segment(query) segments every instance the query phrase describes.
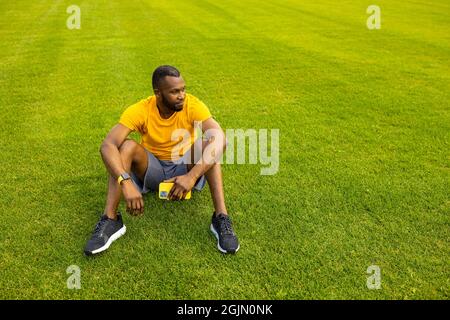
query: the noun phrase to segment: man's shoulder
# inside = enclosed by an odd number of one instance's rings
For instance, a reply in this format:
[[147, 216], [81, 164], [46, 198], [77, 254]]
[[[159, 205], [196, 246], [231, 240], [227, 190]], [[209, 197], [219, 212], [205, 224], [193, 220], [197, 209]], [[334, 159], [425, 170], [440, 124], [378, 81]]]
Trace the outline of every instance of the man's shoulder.
[[142, 99], [135, 103], [129, 106], [130, 109], [132, 107], [137, 108], [149, 108], [154, 98], [154, 96], [149, 96], [149, 97]]
[[197, 97], [191, 94], [186, 93], [187, 106], [192, 110], [193, 109], [203, 108], [206, 107], [205, 103]]
[[200, 101], [201, 100], [192, 94], [188, 93], [186, 93], [186, 99], [188, 103], [196, 103]]

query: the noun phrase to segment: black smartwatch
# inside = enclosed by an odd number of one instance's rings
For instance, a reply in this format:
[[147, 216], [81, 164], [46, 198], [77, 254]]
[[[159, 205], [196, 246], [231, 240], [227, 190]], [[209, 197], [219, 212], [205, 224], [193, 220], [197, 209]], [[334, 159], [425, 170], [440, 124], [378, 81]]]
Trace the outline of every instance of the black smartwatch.
[[129, 174], [125, 172], [126, 173], [124, 173], [120, 175], [119, 176], [117, 180], [119, 184], [120, 186], [121, 184], [124, 180], [130, 180], [131, 178]]

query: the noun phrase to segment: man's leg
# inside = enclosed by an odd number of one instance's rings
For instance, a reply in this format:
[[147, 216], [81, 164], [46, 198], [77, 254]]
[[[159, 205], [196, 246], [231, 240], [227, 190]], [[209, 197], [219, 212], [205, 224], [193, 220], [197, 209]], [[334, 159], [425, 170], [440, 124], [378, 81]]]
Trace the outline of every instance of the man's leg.
[[[225, 204], [222, 175], [220, 163], [216, 163], [205, 173], [205, 177], [207, 181], [209, 186], [214, 207], [216, 213], [222, 213], [226, 215], [228, 214]], [[188, 171], [192, 169], [195, 164], [195, 158], [200, 156], [209, 143], [208, 141], [202, 141], [201, 150], [196, 149], [200, 145], [193, 144], [191, 148], [191, 162], [188, 166]]]
[[[238, 239], [232, 227], [232, 223], [227, 211], [225, 204], [221, 167], [220, 163], [216, 163], [204, 174], [208, 182], [214, 206], [215, 212], [211, 219], [210, 229], [218, 241], [217, 246], [222, 253], [236, 253], [240, 247]], [[193, 152], [191, 155], [191, 164], [187, 166], [189, 171], [195, 164], [195, 158]], [[209, 143], [208, 141], [202, 141], [202, 150], [200, 152], [201, 155]], [[195, 150], [195, 143], [191, 151]]]
[[[122, 236], [126, 233], [126, 227], [123, 223], [122, 216], [117, 216], [117, 210], [122, 192], [120, 186], [114, 178], [110, 175], [109, 179], [107, 199], [104, 214], [97, 224], [91, 237], [88, 241], [84, 249], [85, 255], [93, 255], [107, 250], [113, 242]], [[140, 179], [144, 178], [147, 167], [147, 155], [144, 148], [132, 140], [126, 140], [119, 149], [119, 151], [124, 168], [128, 173], [131, 169]]]
[[216, 214], [221, 213], [228, 215], [227, 210], [225, 204], [222, 175], [220, 163], [215, 163], [205, 174], [205, 176], [209, 186], [213, 203], [215, 210]]
[[[144, 148], [139, 144], [133, 140], [125, 140], [119, 149], [123, 166], [127, 172], [133, 171], [140, 180], [143, 181], [147, 168], [147, 154]], [[116, 220], [117, 218], [117, 210], [122, 193], [121, 188], [116, 179], [110, 175], [109, 176], [107, 198], [104, 213], [108, 218]]]

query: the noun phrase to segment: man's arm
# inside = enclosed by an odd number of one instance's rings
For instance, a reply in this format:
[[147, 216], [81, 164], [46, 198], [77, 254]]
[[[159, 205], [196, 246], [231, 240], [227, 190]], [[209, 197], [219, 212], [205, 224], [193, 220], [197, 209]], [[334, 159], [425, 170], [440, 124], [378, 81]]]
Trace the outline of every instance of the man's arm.
[[[127, 172], [123, 165], [119, 150], [120, 147], [132, 130], [121, 124], [116, 124], [110, 131], [102, 143], [100, 148], [100, 152], [104, 163], [111, 176], [116, 180], [121, 174]], [[136, 211], [142, 212], [144, 207], [143, 199], [141, 194], [134, 185], [131, 180], [126, 180], [120, 184], [121, 186], [124, 198], [127, 204], [127, 211], [133, 211], [133, 208], [137, 208]]]
[[175, 183], [169, 194], [169, 199], [182, 199], [194, 186], [197, 179], [206, 173], [213, 165], [219, 161], [226, 147], [226, 140], [224, 132], [218, 123], [212, 117], [202, 122], [202, 130], [208, 141], [208, 143], [202, 153], [202, 157], [187, 174], [167, 180]]
[[208, 143], [202, 153], [202, 157], [188, 173], [192, 176], [195, 181], [200, 177], [204, 175], [215, 163], [219, 161], [226, 147], [226, 140], [225, 135], [223, 131], [218, 122], [213, 119], [214, 118], [210, 118], [202, 122], [202, 130], [206, 137], [208, 141]]
[[104, 163], [108, 170], [111, 175], [116, 179], [118, 178], [121, 173], [127, 172], [123, 166], [119, 151], [120, 147], [127, 137], [131, 131], [130, 129], [125, 126], [121, 124], [116, 124], [110, 131], [106, 137], [103, 141], [100, 148], [100, 152]]

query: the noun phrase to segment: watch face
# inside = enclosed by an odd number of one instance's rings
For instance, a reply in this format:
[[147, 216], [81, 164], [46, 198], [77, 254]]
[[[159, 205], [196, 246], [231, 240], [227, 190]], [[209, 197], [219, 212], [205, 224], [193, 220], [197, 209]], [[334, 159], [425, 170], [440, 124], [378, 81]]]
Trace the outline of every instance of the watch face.
[[124, 173], [121, 175], [124, 180], [130, 179], [131, 178], [129, 174], [128, 173]]

